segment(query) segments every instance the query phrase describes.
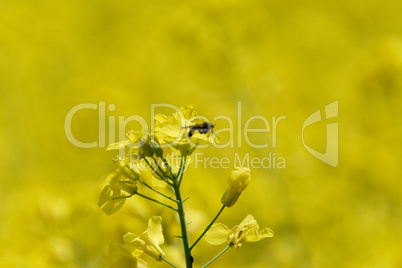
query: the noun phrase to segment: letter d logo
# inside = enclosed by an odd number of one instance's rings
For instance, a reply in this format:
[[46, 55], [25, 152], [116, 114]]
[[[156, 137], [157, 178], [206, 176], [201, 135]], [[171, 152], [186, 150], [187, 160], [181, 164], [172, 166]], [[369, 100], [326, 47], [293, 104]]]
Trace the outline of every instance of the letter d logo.
[[[321, 121], [321, 115], [320, 110], [318, 110], [310, 115], [304, 122], [302, 128], [302, 142], [307, 151], [315, 157], [325, 163], [334, 167], [338, 166], [338, 123], [328, 123], [326, 126], [326, 131], [327, 135], [326, 140], [326, 149], [325, 153], [318, 152], [307, 145], [304, 140], [304, 129], [308, 126]], [[325, 115], [326, 119], [334, 118], [338, 117], [338, 100], [325, 106]]]

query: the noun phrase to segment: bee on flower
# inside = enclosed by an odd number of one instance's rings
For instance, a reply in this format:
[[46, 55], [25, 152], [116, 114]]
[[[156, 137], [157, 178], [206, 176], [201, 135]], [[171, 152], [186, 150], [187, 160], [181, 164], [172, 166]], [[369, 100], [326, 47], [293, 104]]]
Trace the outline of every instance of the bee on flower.
[[181, 155], [185, 156], [187, 155], [191, 155], [198, 145], [203, 145], [216, 142], [216, 138], [212, 131], [211, 131], [215, 125], [205, 121], [205, 119], [198, 117], [193, 105], [186, 105], [188, 106], [181, 107], [179, 112], [174, 113], [172, 116], [167, 116], [163, 114], [159, 114], [155, 115], [155, 136], [160, 140], [161, 144], [167, 144], [180, 151]]

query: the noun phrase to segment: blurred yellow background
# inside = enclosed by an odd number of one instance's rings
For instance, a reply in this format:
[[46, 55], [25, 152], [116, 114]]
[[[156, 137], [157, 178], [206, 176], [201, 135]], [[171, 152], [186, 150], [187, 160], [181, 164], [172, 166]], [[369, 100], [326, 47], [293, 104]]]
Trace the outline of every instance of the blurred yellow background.
[[[286, 120], [279, 123], [276, 148], [254, 149], [243, 142], [241, 147], [201, 150], [207, 156], [230, 156], [249, 153], [251, 157], [265, 157], [272, 151], [286, 160], [286, 169], [252, 169], [252, 181], [235, 206], [224, 211], [219, 221], [233, 228], [251, 212], [262, 227], [272, 227], [276, 236], [256, 243], [246, 243], [238, 250], [231, 249], [209, 267], [401, 267], [402, 221], [401, 145], [402, 31], [402, 2], [397, 0], [371, 1], [229, 1], [47, 1], [1, 0], [0, 5], [0, 78], [1, 102], [0, 261], [0, 267], [100, 267], [109, 242], [120, 242], [125, 232], [143, 233], [148, 217], [163, 215], [168, 257], [175, 261], [182, 244], [171, 236], [179, 232], [177, 220], [171, 212], [134, 197], [114, 216], [105, 216], [97, 206], [97, 200], [106, 176], [115, 169], [111, 159], [116, 152], [105, 152], [104, 148], [80, 149], [68, 142], [64, 130], [64, 119], [70, 109], [79, 103], [115, 104], [117, 109], [106, 116], [139, 115], [150, 121], [150, 104], [168, 103], [178, 106], [194, 104], [201, 115], [212, 118], [218, 115], [228, 115], [236, 120], [238, 100], [242, 102], [242, 121], [256, 114], [266, 117], [286, 115]], [[183, 195], [192, 197], [186, 202], [191, 236], [192, 242], [220, 208], [220, 199], [227, 186], [226, 181], [230, 169], [192, 168], [185, 173]], [[301, 127], [304, 120], [315, 111], [336, 100], [339, 100], [339, 166], [334, 168], [311, 156], [301, 144]], [[74, 117], [72, 129], [77, 139], [88, 142], [98, 139], [98, 119], [96, 110], [87, 110]], [[193, 252], [197, 267], [203, 265], [223, 248], [202, 241]], [[306, 141], [311, 147], [325, 150], [325, 121], [306, 131]], [[270, 135], [253, 134], [256, 143], [271, 141]], [[228, 126], [217, 123], [216, 130]]]

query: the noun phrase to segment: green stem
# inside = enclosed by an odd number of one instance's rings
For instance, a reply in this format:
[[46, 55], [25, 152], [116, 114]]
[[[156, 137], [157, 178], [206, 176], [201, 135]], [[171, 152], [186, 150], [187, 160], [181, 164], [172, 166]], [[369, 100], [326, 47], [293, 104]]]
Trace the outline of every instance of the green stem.
[[165, 260], [165, 262], [173, 267], [177, 268], [179, 268], [164, 258], [162, 256], [161, 258], [164, 262]]
[[169, 196], [157, 190], [151, 186], [149, 185], [139, 178], [137, 179], [145, 186], [155, 192], [170, 200], [175, 202], [178, 203], [178, 201], [176, 199], [172, 198]]
[[[192, 264], [193, 260], [191, 253], [188, 234], [187, 231], [187, 226], [185, 218], [185, 214], [184, 210], [183, 201], [181, 195], [179, 181], [182, 181], [181, 180], [183, 176], [184, 169], [180, 169], [180, 171], [177, 175], [174, 185], [175, 190], [176, 198], [179, 202], [177, 211], [178, 211], [180, 221], [182, 237], [185, 256], [186, 262], [186, 267], [188, 268], [192, 268]], [[185, 165], [185, 160], [182, 156], [182, 161], [181, 165]], [[170, 167], [167, 168], [170, 169]]]
[[[167, 174], [166, 176], [169, 178], [167, 179], [159, 174], [154, 168], [150, 165], [150, 167], [155, 171], [153, 172], [157, 173], [160, 178], [169, 185], [172, 191], [175, 192], [173, 185], [168, 179], [174, 180], [174, 176], [173, 178], [170, 178]], [[163, 174], [165, 175], [165, 173], [161, 168], [160, 166], [154, 157], [152, 155], [152, 158], [154, 162], [157, 167], [162, 173]], [[147, 161], [148, 165], [150, 164]]]
[[133, 194], [129, 194], [131, 195], [125, 196], [114, 197], [110, 200], [114, 200], [123, 199], [129, 198], [133, 196]]
[[190, 248], [191, 251], [194, 247], [201, 239], [210, 228], [217, 219], [224, 209], [225, 207], [225, 205], [222, 206], [222, 207], [215, 217], [207, 227], [204, 231], [193, 244]]
[[[161, 172], [162, 174], [166, 174], [165, 173], [160, 166], [158, 162], [154, 157], [153, 155], [152, 158], [156, 166]], [[172, 180], [174, 179], [172, 178], [168, 177]]]
[[[186, 160], [187, 156], [181, 156], [181, 162], [178, 174], [183, 174], [184, 172]], [[178, 181], [178, 185], [180, 186], [181, 185], [182, 177], [183, 177], [182, 175]]]
[[166, 204], [164, 204], [164, 203], [149, 197], [141, 194], [137, 192], [136, 195], [140, 196], [146, 199], [154, 202], [164, 206], [173, 210], [177, 212], [178, 211], [177, 209], [170, 206]]
[[186, 262], [186, 266], [187, 268], [191, 268], [192, 266], [192, 259], [189, 241], [187, 230], [187, 226], [185, 218], [185, 214], [181, 195], [179, 188], [176, 188], [176, 199], [179, 201], [177, 210], [179, 214], [181, 228], [183, 244], [185, 253]]
[[230, 244], [222, 251], [210, 261], [206, 264], [203, 266], [201, 267], [204, 268], [206, 267], [214, 261], [219, 257], [225, 252], [233, 245], [231, 244]]
[[161, 158], [164, 163], [166, 166], [172, 177], [173, 178], [175, 178], [175, 176], [171, 168], [166, 159], [162, 156]]

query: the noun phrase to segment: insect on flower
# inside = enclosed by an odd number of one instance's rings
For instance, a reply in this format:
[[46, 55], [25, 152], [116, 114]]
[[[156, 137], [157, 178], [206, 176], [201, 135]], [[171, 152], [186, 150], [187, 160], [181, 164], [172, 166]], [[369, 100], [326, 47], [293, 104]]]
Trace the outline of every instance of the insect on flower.
[[205, 134], [211, 131], [212, 132], [215, 125], [208, 122], [203, 122], [205, 123], [190, 125], [192, 126], [181, 127], [184, 128], [190, 128], [188, 135], [188, 137], [190, 137], [197, 131], [201, 134]]

